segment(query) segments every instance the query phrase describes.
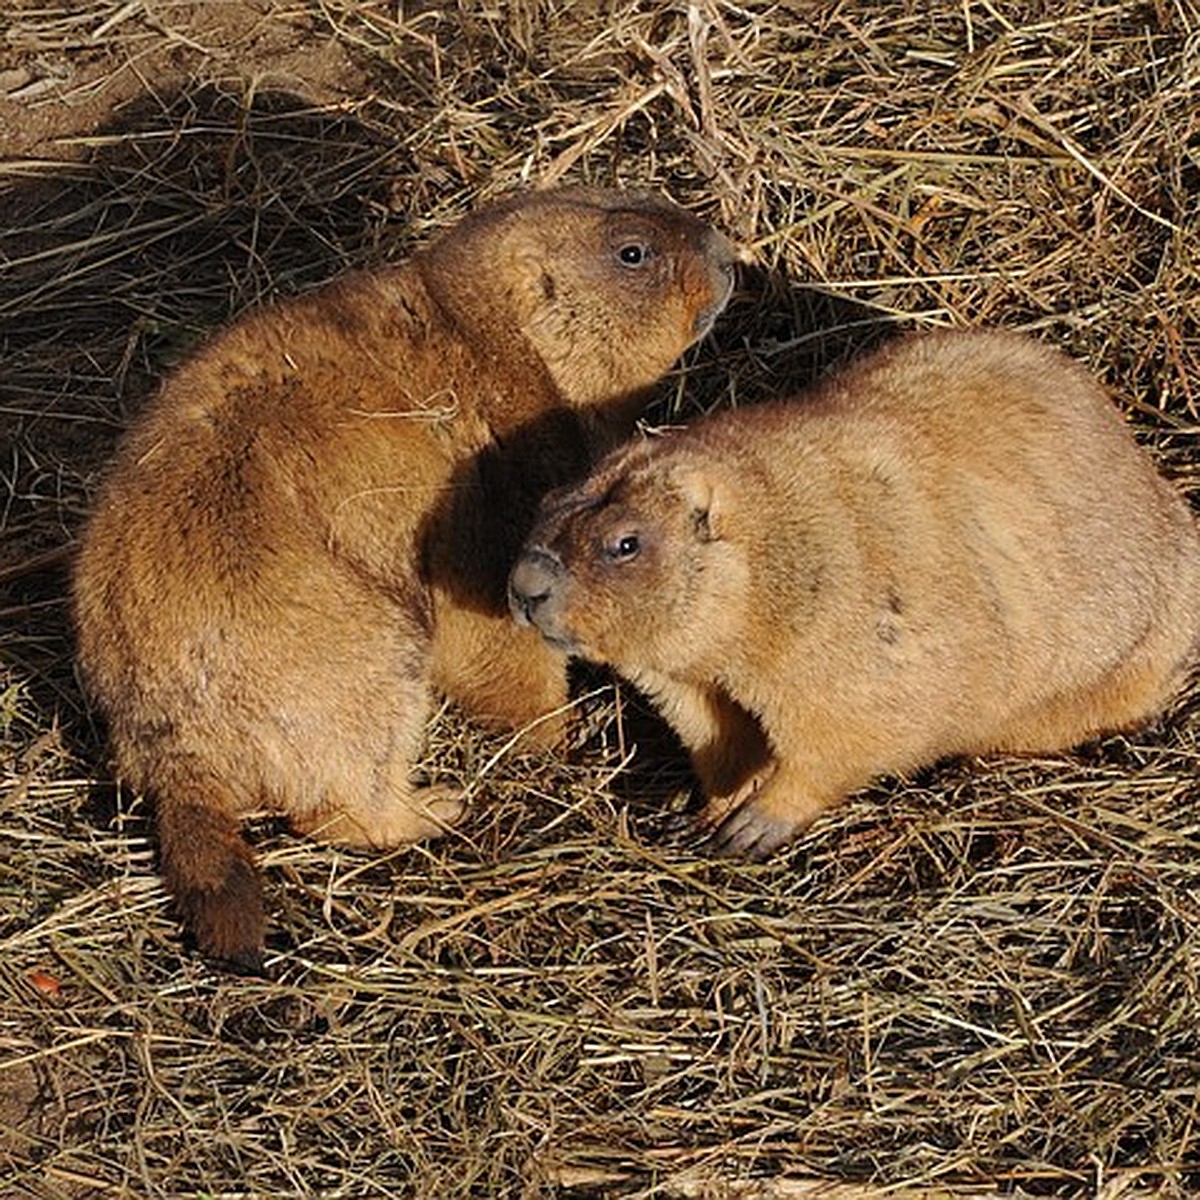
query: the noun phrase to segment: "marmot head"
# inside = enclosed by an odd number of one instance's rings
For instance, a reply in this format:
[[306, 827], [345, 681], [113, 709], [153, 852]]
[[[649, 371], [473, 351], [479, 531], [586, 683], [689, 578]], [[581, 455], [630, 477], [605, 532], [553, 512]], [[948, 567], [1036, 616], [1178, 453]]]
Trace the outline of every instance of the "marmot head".
[[509, 604], [517, 623], [534, 625], [546, 640], [569, 653], [611, 664], [635, 676], [643, 670], [677, 673], [700, 667], [743, 624], [748, 572], [745, 550], [730, 533], [734, 494], [718, 467], [689, 452], [683, 433], [627, 446], [605, 459], [589, 479], [578, 486], [549, 493], [543, 502], [537, 521], [509, 578]]
[[587, 188], [571, 188], [521, 194], [477, 211], [425, 252], [423, 269], [428, 288], [456, 321], [476, 329], [503, 354], [515, 328], [544, 364], [565, 400], [580, 406], [639, 393], [657, 381], [687, 347], [707, 333], [728, 299], [734, 283], [735, 251], [726, 238], [694, 216], [662, 198], [647, 193]]

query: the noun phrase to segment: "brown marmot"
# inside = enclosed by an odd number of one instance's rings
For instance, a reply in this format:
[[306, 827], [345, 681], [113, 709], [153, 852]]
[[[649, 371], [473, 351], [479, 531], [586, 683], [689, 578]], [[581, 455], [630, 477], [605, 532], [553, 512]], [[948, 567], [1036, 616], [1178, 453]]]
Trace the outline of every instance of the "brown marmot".
[[597, 451], [630, 432], [649, 388], [712, 323], [731, 292], [734, 262], [731, 244], [699, 219], [651, 194], [579, 188], [527, 193], [483, 208], [401, 266], [350, 274], [305, 297], [254, 312], [220, 334], [175, 372], [128, 433], [86, 528], [74, 575], [74, 614], [83, 682], [107, 719], [118, 776], [154, 799], [164, 877], [203, 951], [245, 967], [257, 966], [263, 946], [262, 890], [238, 818], [261, 807], [283, 812], [298, 830], [351, 845], [387, 847], [438, 833], [459, 815], [460, 797], [444, 787], [417, 786], [411, 777], [435, 689], [485, 721], [520, 729], [562, 709], [568, 698], [563, 659], [509, 620], [505, 581], [544, 490], [582, 476]]
[[1190, 508], [1135, 443], [1105, 391], [1080, 366], [1055, 350], [1011, 334], [975, 330], [901, 338], [791, 400], [725, 413], [613, 453], [583, 484], [549, 495], [509, 584], [514, 615], [561, 649], [612, 665], [649, 693], [689, 748], [708, 803], [700, 818], [720, 852], [762, 856], [783, 844], [829, 806], [878, 775], [903, 772], [948, 756], [999, 751], [1051, 751], [1147, 721], [1174, 696], [1196, 658], [1200, 636], [1200, 540]]

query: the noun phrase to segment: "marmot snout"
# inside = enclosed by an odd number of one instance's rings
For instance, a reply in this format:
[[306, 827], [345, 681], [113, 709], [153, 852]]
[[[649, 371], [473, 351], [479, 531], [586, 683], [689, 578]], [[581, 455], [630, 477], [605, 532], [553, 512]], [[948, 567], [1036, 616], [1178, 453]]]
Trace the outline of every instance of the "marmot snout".
[[615, 666], [655, 699], [689, 748], [708, 803], [702, 818], [721, 850], [762, 855], [784, 843], [827, 807], [878, 775], [902, 772], [953, 754], [1056, 750], [1151, 719], [1174, 696], [1195, 660], [1200, 636], [1200, 541], [1190, 509], [1133, 441], [1103, 389], [1073, 361], [1033, 341], [995, 332], [933, 334], [900, 340], [794, 399], [720, 415], [614, 453], [581, 485], [550, 495], [510, 580], [510, 602], [518, 621], [535, 625], [551, 645]]
[[221, 334], [171, 376], [129, 433], [87, 525], [74, 579], [74, 615], [84, 684], [107, 719], [119, 776], [154, 798], [164, 875], [203, 951], [247, 966], [257, 963], [264, 942], [260, 884], [238, 818], [262, 805], [285, 813], [298, 829], [351, 844], [385, 847], [436, 834], [456, 819], [462, 801], [448, 788], [422, 786], [411, 778], [434, 690], [446, 693], [487, 723], [550, 730], [568, 698], [563, 660], [508, 619], [504, 582], [544, 490], [581, 476], [596, 452], [630, 430], [649, 388], [710, 325], [731, 293], [734, 258], [729, 242], [695, 217], [656, 197], [591, 188], [521, 195], [480, 210], [401, 267], [349, 275], [306, 297], [252, 313]]

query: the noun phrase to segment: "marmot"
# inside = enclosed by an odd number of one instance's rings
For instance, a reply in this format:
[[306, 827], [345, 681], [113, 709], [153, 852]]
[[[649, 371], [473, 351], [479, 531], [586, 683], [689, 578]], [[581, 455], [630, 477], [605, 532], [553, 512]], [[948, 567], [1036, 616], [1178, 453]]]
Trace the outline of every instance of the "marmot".
[[1053, 751], [1150, 720], [1175, 695], [1196, 658], [1200, 636], [1200, 540], [1190, 508], [1136, 444], [1102, 386], [1065, 355], [1018, 335], [974, 330], [902, 338], [792, 399], [714, 416], [614, 452], [583, 484], [550, 494], [509, 583], [513, 613], [561, 649], [609, 664], [647, 691], [689, 747], [707, 804], [700, 818], [719, 852], [761, 857], [782, 845], [826, 808], [879, 775], [900, 773], [954, 754]]
[[481, 209], [401, 266], [349, 274], [304, 297], [253, 312], [221, 333], [174, 373], [129, 431], [86, 526], [73, 577], [73, 609], [84, 688], [106, 716], [118, 777], [154, 800], [163, 874], [202, 951], [245, 968], [257, 967], [263, 947], [261, 886], [238, 818], [261, 807], [280, 811], [298, 830], [349, 845], [387, 847], [436, 834], [458, 817], [461, 799], [446, 788], [418, 786], [410, 776], [436, 689], [484, 721], [519, 728], [564, 708], [568, 698], [564, 661], [508, 618], [506, 579], [543, 491], [581, 476], [598, 452], [630, 432], [648, 390], [711, 325], [731, 293], [735, 253], [724, 237], [692, 215], [650, 194], [578, 188], [526, 193]]

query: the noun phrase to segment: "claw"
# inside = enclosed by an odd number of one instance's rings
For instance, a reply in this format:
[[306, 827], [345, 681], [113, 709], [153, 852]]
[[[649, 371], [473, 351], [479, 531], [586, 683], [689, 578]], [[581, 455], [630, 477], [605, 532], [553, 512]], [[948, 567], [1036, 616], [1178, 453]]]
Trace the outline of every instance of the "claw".
[[741, 858], [751, 861], [761, 861], [789, 842], [797, 830], [797, 824], [792, 821], [774, 819], [764, 814], [750, 801], [730, 813], [711, 834], [707, 844], [712, 853], [720, 857]]
[[702, 814], [690, 809], [668, 814], [663, 821], [664, 831], [667, 837], [673, 839], [680, 839], [696, 832], [703, 828]]

